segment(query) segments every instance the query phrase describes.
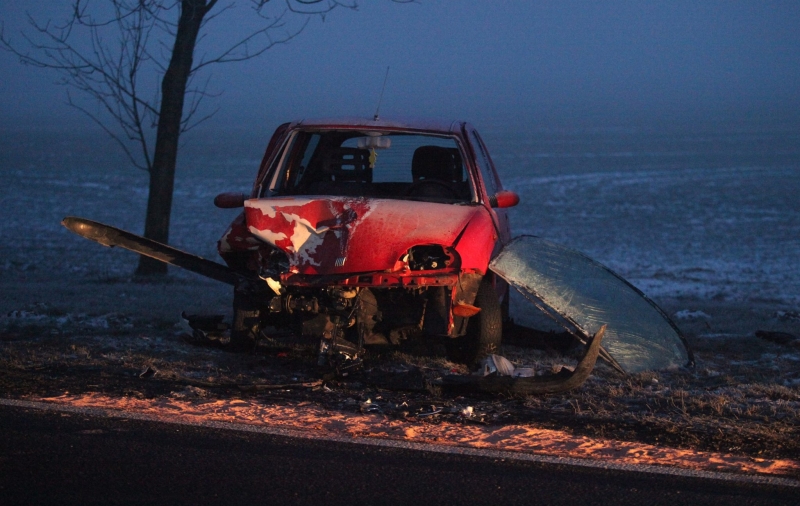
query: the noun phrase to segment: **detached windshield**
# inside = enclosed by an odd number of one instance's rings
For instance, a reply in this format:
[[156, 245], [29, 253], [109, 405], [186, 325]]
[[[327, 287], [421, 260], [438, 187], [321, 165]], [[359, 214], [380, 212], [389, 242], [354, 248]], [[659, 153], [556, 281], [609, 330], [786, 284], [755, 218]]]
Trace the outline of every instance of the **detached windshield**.
[[298, 132], [290, 139], [285, 152], [272, 171], [266, 196], [322, 195], [406, 199], [453, 203], [472, 202], [474, 193], [455, 138], [414, 134], [347, 131]]

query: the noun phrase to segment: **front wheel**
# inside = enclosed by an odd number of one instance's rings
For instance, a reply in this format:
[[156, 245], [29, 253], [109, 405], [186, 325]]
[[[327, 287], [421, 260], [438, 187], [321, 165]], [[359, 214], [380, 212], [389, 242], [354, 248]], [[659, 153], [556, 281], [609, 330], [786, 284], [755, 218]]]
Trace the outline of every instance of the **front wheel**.
[[465, 363], [474, 364], [490, 354], [498, 352], [502, 339], [502, 309], [490, 275], [485, 275], [479, 286], [474, 305], [481, 309], [479, 313], [469, 319], [466, 335], [462, 337]]
[[229, 348], [233, 351], [250, 351], [254, 349], [256, 345], [257, 339], [261, 326], [261, 306], [259, 298], [254, 295], [235, 290], [233, 300], [233, 323], [231, 328]]

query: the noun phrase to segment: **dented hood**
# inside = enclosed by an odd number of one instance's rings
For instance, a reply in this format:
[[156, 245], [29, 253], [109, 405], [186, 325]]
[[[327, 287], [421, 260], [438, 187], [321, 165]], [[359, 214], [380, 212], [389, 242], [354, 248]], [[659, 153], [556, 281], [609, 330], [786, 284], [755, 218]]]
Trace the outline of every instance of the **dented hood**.
[[603, 346], [608, 361], [629, 373], [686, 366], [694, 362], [686, 341], [674, 324], [655, 303], [613, 271], [578, 252], [533, 236], [520, 236], [511, 241], [490, 264], [489, 268], [505, 279], [529, 300], [546, 312], [557, 315], [571, 324], [586, 338], [607, 324]]
[[248, 229], [252, 234], [286, 252], [289, 257], [291, 271], [300, 274], [339, 274], [391, 270], [411, 246], [422, 244], [452, 245], [476, 213], [487, 212], [482, 206], [467, 206], [399, 200], [340, 197], [313, 198], [305, 197], [283, 197], [277, 198], [251, 199], [245, 202], [245, 212]]

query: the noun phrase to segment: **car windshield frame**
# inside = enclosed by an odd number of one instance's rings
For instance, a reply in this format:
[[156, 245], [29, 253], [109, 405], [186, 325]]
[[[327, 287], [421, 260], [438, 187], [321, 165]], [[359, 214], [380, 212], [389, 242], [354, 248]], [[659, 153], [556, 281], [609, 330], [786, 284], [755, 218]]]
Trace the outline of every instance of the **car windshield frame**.
[[[258, 198], [302, 196], [323, 196], [381, 198], [454, 204], [476, 204], [480, 202], [479, 182], [474, 175], [468, 151], [459, 135], [415, 130], [385, 129], [311, 128], [296, 128], [288, 134], [258, 186]], [[416, 152], [421, 147], [441, 158], [444, 150], [451, 154], [449, 173], [453, 173], [452, 180], [440, 181], [433, 176], [434, 181], [426, 182], [424, 177], [418, 177], [411, 168], [415, 163]], [[374, 172], [377, 176], [373, 182], [373, 170], [387, 160], [387, 154], [395, 154], [410, 160], [407, 172], [396, 172], [408, 177], [402, 180], [385, 180], [386, 170]], [[341, 160], [336, 170], [331, 170], [329, 161], [323, 166], [322, 156], [340, 156], [333, 151], [346, 152], [345, 158], [354, 156], [361, 161], [360, 172], [338, 170], [343, 168]], [[389, 139], [393, 146], [356, 146], [359, 139]], [[419, 138], [408, 146], [397, 146], [399, 140], [412, 140]], [[345, 165], [352, 166], [352, 162], [346, 161]], [[400, 148], [406, 151], [391, 152]], [[426, 145], [425, 139], [431, 139]]]

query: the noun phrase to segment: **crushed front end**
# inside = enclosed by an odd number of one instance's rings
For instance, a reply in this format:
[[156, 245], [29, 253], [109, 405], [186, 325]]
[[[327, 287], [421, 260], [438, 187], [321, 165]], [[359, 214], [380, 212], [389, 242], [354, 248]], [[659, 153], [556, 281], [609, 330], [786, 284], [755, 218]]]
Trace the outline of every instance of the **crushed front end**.
[[[480, 311], [473, 305], [490, 256], [492, 244], [484, 241], [482, 248], [474, 243], [475, 236], [492, 236], [492, 221], [479, 206], [450, 206], [442, 204], [381, 199], [327, 197], [254, 199], [245, 202], [245, 213], [236, 220], [220, 241], [220, 253], [232, 268], [254, 272], [257, 276], [244, 277], [235, 289], [232, 341], [243, 347], [251, 346], [261, 331], [270, 327], [292, 326], [301, 335], [321, 337], [320, 362], [355, 360], [364, 345], [399, 345], [408, 339], [424, 336], [460, 337], [466, 335], [468, 318]], [[424, 215], [437, 216], [439, 220], [417, 220]]]
[[459, 135], [340, 127], [316, 129], [294, 129], [285, 133], [274, 156], [265, 160], [252, 196], [244, 202], [244, 210], [219, 241], [219, 252], [232, 269], [253, 274], [245, 277], [235, 288], [232, 344], [248, 348], [266, 328], [290, 326], [303, 335], [320, 337], [320, 361], [342, 369], [356, 362], [364, 345], [398, 345], [409, 339], [427, 336], [458, 338], [468, 334], [469, 319], [482, 310], [474, 305], [499, 235], [489, 207], [480, 202], [473, 172], [464, 160], [468, 153]]

